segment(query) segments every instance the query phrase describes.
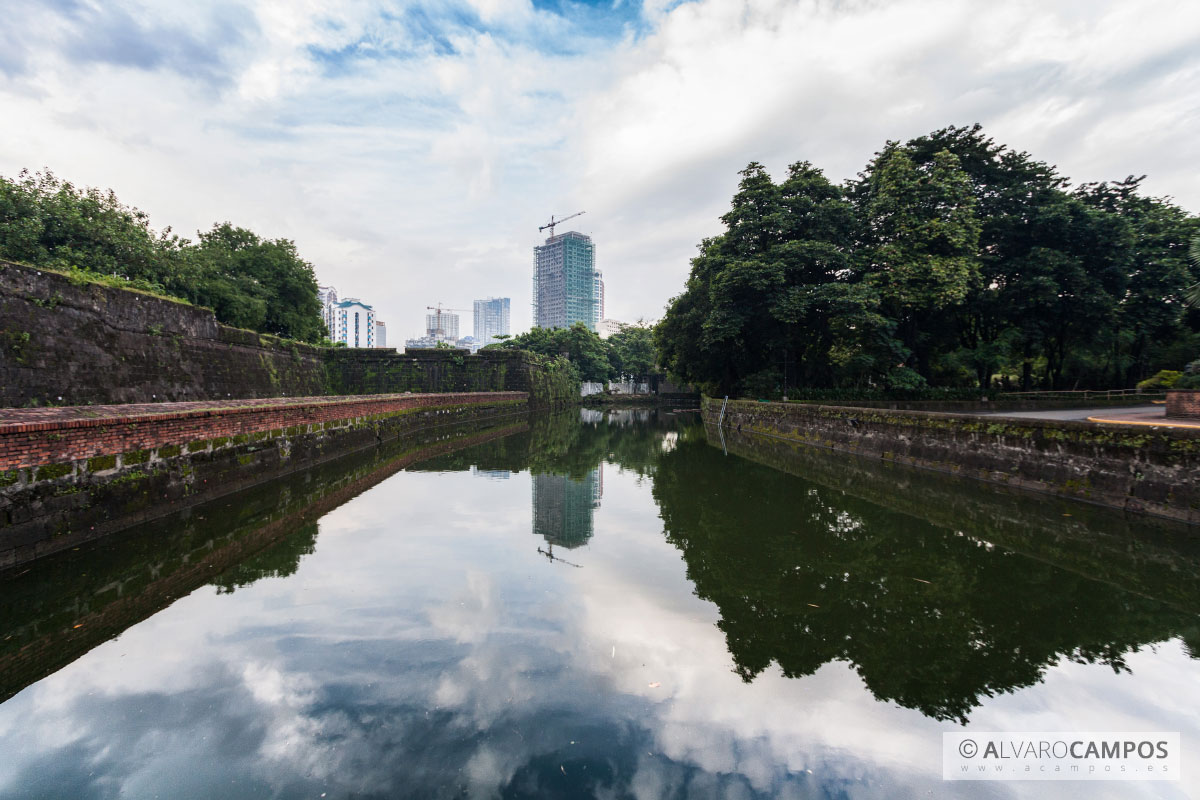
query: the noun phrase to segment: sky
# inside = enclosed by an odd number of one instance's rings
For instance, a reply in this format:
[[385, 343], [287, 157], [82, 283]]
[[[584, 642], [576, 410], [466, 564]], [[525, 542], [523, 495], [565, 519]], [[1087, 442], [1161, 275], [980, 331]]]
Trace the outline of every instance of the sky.
[[290, 238], [314, 266], [319, 282], [375, 305], [394, 345], [422, 332], [426, 305], [467, 308], [484, 296], [511, 296], [514, 333], [529, 327], [533, 249], [548, 218], [586, 211], [566, 226], [592, 236], [606, 283], [607, 317], [655, 320], [683, 284], [700, 240], [717, 234], [744, 165], [759, 160], [778, 179], [792, 162], [809, 160], [838, 182], [854, 177], [885, 141], [911, 138], [945, 126], [981, 123], [995, 140], [1054, 164], [1076, 183], [1146, 174], [1145, 190], [1200, 213], [1200, 4], [1192, 0], [670, 0], [196, 0], [187, 3], [126, 0], [0, 0], [0, 176], [43, 167], [76, 184], [113, 189], [122, 201], [149, 213], [153, 226], [189, 236], [225, 219], [269, 238]]

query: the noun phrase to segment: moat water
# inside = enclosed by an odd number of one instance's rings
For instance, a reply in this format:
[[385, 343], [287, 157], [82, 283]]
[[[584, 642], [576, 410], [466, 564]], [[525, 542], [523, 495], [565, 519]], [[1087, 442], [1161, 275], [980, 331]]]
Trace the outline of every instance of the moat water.
[[[934, 475], [713, 436], [691, 412], [587, 411], [536, 419], [455, 444], [424, 460], [419, 445], [344, 460], [36, 564], [0, 584], [0, 798], [341, 798], [522, 797], [597, 798], [1198, 797], [1200, 784], [1200, 560], [1189, 532], [1076, 504], [996, 491]], [[1182, 778], [1166, 782], [942, 782], [942, 732], [963, 731], [1170, 731], [1182, 736]]]

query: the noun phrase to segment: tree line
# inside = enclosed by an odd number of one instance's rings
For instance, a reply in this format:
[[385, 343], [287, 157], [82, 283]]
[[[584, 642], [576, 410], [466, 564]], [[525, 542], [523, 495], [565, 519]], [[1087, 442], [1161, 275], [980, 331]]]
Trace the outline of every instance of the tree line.
[[570, 328], [537, 328], [484, 348], [517, 349], [548, 356], [565, 355], [582, 381], [605, 382], [624, 377], [643, 377], [655, 371], [656, 361], [652, 328], [642, 323], [627, 326], [604, 340], [581, 323], [576, 321]]
[[0, 176], [0, 257], [177, 298], [212, 309], [218, 320], [226, 324], [307, 342], [320, 342], [325, 335], [313, 266], [301, 258], [292, 240], [268, 239], [228, 222], [217, 223], [191, 241], [173, 234], [170, 227], [156, 234], [144, 212], [121, 203], [113, 192], [93, 188], [81, 189], [47, 171], [33, 174], [23, 170], [15, 180]]
[[712, 393], [776, 396], [790, 388], [907, 391], [936, 387], [1042, 389], [1130, 387], [1161, 369], [1177, 369], [1200, 357], [1200, 313], [1186, 303], [1200, 279], [1200, 264], [1191, 265], [1187, 249], [1200, 230], [1200, 221], [1167, 198], [1146, 197], [1138, 177], [1072, 186], [1053, 166], [994, 142], [977, 126], [947, 128], [902, 143], [889, 141], [857, 177], [837, 186], [810, 162], [796, 162], [778, 184], [758, 162], [744, 169], [721, 235], [701, 241], [683, 292], [671, 300], [655, 335], [662, 363], [671, 373]]

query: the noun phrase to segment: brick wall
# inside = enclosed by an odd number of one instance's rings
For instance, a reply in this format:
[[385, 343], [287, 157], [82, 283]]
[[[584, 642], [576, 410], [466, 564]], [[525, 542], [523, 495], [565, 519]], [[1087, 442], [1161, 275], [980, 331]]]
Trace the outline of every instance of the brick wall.
[[171, 446], [182, 447], [219, 439], [234, 439], [350, 420], [367, 419], [417, 409], [433, 415], [445, 407], [481, 404], [524, 403], [528, 395], [516, 392], [387, 395], [326, 398], [305, 398], [225, 405], [204, 402], [11, 411], [7, 416], [21, 421], [4, 421], [6, 415], [0, 412], [0, 471], [84, 461], [106, 456], [117, 456], [117, 461], [102, 467], [107, 470], [125, 465], [121, 462], [144, 458], [145, 451]]
[[73, 547], [83, 542], [336, 458], [418, 432], [447, 430], [456, 425], [489, 424], [522, 418], [529, 409], [525, 393], [466, 393], [244, 401], [217, 407], [210, 403], [135, 406], [0, 410], [0, 454], [9, 466], [0, 470], [0, 569]]
[[1183, 390], [1171, 390], [1167, 391], [1166, 413], [1167, 417], [1179, 417], [1200, 419], [1200, 390], [1190, 389]]

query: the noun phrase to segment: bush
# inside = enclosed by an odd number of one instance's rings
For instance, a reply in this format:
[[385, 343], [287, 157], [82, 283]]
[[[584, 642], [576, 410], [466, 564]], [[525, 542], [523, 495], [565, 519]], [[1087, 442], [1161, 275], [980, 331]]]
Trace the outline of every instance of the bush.
[[1174, 370], [1162, 370], [1153, 376], [1138, 383], [1136, 387], [1140, 392], [1154, 392], [1161, 391], [1173, 387], [1179, 379], [1183, 376], [1182, 372]]
[[1200, 389], [1200, 373], [1193, 373], [1184, 375], [1177, 380], [1171, 388], [1178, 389]]

